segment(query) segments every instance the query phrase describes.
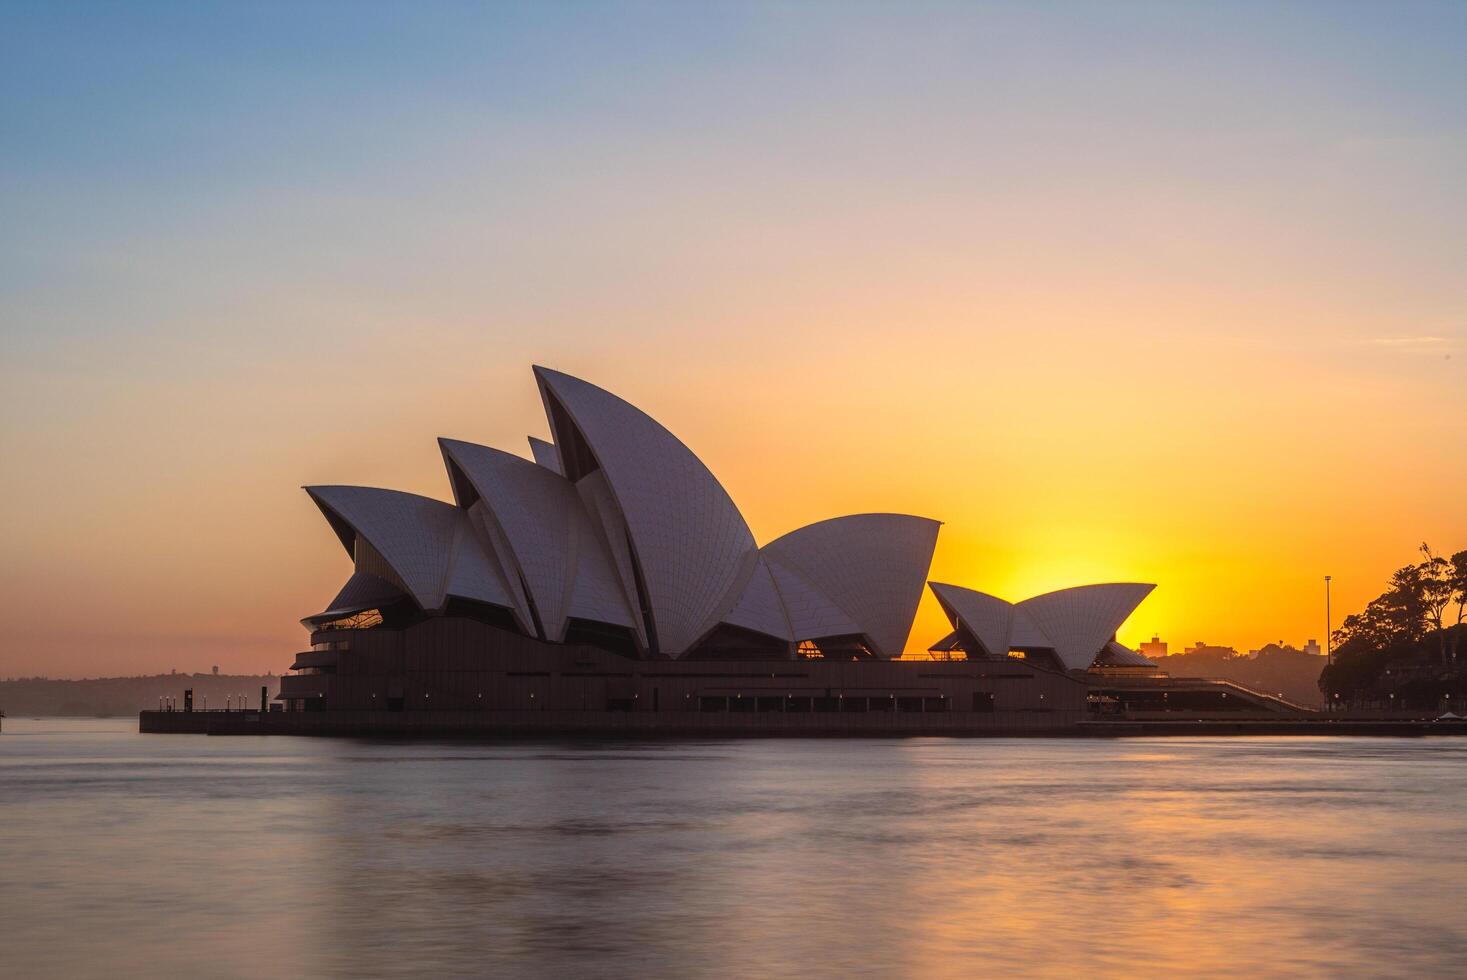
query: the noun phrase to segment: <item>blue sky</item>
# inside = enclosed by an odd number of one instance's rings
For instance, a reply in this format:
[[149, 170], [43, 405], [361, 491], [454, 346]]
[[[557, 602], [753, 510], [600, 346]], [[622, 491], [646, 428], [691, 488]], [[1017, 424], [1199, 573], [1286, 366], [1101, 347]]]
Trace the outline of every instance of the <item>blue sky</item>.
[[[371, 482], [442, 494], [433, 435], [520, 444], [540, 423], [526, 368], [533, 360], [580, 372], [651, 407], [701, 452], [744, 507], [762, 540], [838, 509], [912, 509], [948, 520], [950, 579], [987, 572], [1014, 589], [1038, 589], [1060, 574], [1167, 576], [1148, 627], [1248, 645], [1304, 630], [1316, 569], [1218, 591], [1219, 568], [1240, 584], [1305, 552], [1334, 567], [1344, 603], [1363, 599], [1423, 536], [1467, 547], [1467, 519], [1447, 499], [1466, 477], [1467, 337], [1467, 3], [728, 4], [1, 3], [0, 23], [0, 451], [5, 455], [4, 610], [40, 660], [85, 663], [97, 633], [57, 634], [61, 595], [99, 595], [107, 640], [135, 667], [206, 637], [255, 636], [240, 660], [262, 668], [341, 569], [293, 488], [304, 482]], [[1421, 474], [1406, 488], [1342, 487], [1337, 475], [1364, 460]], [[1038, 523], [1047, 507], [1075, 514], [1064, 534], [1091, 544], [1087, 564]], [[292, 568], [241, 609], [238, 583], [257, 581], [286, 555]], [[96, 546], [147, 557], [123, 584]], [[1346, 542], [1339, 522], [1364, 511], [1374, 516]], [[861, 481], [828, 477], [865, 453]], [[1156, 473], [1155, 499], [1124, 496]]]

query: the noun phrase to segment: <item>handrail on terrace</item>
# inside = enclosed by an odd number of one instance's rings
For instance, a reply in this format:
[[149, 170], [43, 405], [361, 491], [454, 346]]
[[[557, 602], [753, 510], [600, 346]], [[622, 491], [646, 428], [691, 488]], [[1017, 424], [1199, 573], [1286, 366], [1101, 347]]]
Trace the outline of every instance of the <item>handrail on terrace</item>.
[[1153, 677], [1136, 677], [1131, 680], [1154, 681], [1157, 687], [1164, 687], [1189, 682], [1202, 682], [1229, 687], [1246, 694], [1284, 705], [1295, 710], [1311, 713], [1320, 713], [1321, 709], [1295, 702], [1280, 694], [1276, 694], [1250, 687], [1230, 678], [1221, 677], [1164, 675]]
[[1198, 679], [1230, 686], [1236, 689], [1255, 696], [1280, 703], [1299, 710], [1314, 713], [1318, 713], [1320, 709], [1311, 707], [1292, 701], [1280, 694], [1273, 694], [1251, 688], [1232, 679], [1219, 677], [1203, 677]]

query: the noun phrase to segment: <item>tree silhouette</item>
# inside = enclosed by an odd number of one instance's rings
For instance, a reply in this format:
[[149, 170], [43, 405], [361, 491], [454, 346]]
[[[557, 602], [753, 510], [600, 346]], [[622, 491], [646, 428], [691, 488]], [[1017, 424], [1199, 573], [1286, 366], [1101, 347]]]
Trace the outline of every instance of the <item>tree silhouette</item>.
[[[1456, 626], [1460, 628], [1467, 616], [1467, 550], [1456, 552], [1450, 559], [1449, 581], [1452, 592], [1450, 601], [1456, 603]], [[1459, 628], [1453, 631], [1450, 648], [1451, 660], [1456, 662], [1457, 648], [1463, 631]]]
[[[1324, 692], [1350, 692], [1373, 699], [1384, 698], [1387, 690], [1399, 692], [1402, 698], [1425, 703], [1442, 697], [1441, 690], [1457, 689], [1460, 696], [1467, 679], [1457, 667], [1457, 652], [1467, 618], [1467, 550], [1454, 553], [1450, 559], [1437, 555], [1425, 542], [1418, 548], [1424, 560], [1401, 567], [1391, 575], [1387, 589], [1361, 611], [1347, 616], [1341, 626], [1331, 634], [1335, 652], [1334, 662], [1321, 673], [1319, 685]], [[1455, 622], [1451, 622], [1451, 607], [1455, 606]]]
[[1456, 592], [1452, 574], [1453, 570], [1451, 562], [1434, 554], [1428, 544], [1423, 542], [1419, 549], [1425, 560], [1417, 566], [1423, 617], [1438, 637], [1438, 648], [1443, 662], [1448, 661], [1448, 650], [1443, 618], [1446, 609], [1453, 599]]

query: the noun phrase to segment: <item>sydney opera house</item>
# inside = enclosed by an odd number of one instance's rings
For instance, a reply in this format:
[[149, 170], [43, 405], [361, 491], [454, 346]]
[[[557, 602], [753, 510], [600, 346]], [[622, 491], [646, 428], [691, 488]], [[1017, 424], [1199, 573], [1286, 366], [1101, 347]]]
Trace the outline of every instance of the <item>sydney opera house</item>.
[[352, 570], [338, 593], [304, 621], [312, 648], [299, 654], [278, 695], [287, 712], [330, 716], [336, 725], [502, 730], [767, 731], [1040, 731], [1066, 728], [1096, 709], [1099, 679], [1155, 673], [1150, 661], [1115, 642], [1116, 631], [1153, 587], [1139, 584], [1088, 585], [1011, 603], [959, 585], [929, 585], [953, 629], [929, 651], [903, 657], [941, 525], [927, 517], [880, 513], [832, 517], [759, 545], [729, 494], [700, 459], [662, 424], [610, 392], [562, 372], [534, 368], [553, 442], [530, 438], [533, 459], [469, 442], [439, 439], [453, 502], [365, 486], [306, 487], [350, 559]]

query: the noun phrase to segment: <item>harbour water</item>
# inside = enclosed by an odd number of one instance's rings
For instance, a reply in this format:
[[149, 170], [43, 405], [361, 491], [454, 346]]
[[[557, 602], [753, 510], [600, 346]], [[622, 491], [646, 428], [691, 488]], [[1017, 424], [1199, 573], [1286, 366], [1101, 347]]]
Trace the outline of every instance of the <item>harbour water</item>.
[[1128, 740], [790, 740], [663, 743], [405, 743], [312, 739], [137, 735], [136, 720], [7, 719], [0, 740], [0, 974], [13, 977], [249, 976], [466, 976], [607, 977], [1096, 975], [1449, 976], [1467, 972], [1467, 739], [1248, 738]]

